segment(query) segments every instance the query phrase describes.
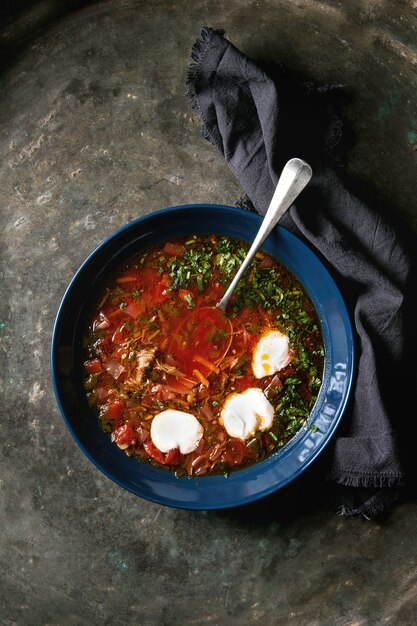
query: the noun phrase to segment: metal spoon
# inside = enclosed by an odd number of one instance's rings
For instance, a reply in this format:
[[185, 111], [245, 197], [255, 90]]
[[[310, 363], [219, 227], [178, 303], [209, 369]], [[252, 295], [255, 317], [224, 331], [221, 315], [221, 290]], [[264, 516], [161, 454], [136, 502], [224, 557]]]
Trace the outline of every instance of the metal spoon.
[[312, 168], [304, 161], [298, 158], [294, 158], [286, 163], [279, 179], [273, 196], [267, 211], [256, 236], [246, 256], [234, 278], [222, 298], [215, 306], [225, 311], [229, 300], [237, 285], [252, 259], [266, 238], [271, 232], [287, 209], [291, 206], [296, 198], [301, 192], [310, 180], [312, 176]]

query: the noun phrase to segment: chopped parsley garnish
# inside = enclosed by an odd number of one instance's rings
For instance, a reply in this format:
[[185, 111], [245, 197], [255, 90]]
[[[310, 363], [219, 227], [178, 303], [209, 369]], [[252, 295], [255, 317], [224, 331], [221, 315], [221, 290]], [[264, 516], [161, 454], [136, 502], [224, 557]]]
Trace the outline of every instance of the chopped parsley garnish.
[[195, 304], [191, 294], [185, 294], [184, 296], [184, 300], [187, 302], [188, 306], [187, 308], [191, 309], [194, 308]]
[[216, 255], [214, 260], [215, 264], [224, 275], [229, 279], [233, 277], [239, 268], [244, 259], [246, 253], [244, 249], [239, 247], [233, 251], [220, 252]]
[[230, 238], [224, 237], [223, 237], [218, 241], [217, 248], [220, 253], [225, 253], [230, 252], [233, 248], [233, 242]]
[[236, 312], [245, 306], [253, 307], [262, 304], [265, 309], [281, 306], [280, 305], [284, 297], [284, 291], [280, 283], [280, 276], [278, 272], [275, 268], [268, 268], [261, 267], [253, 260], [249, 267], [247, 281], [239, 283], [236, 289], [236, 298], [233, 304], [233, 308]]
[[212, 269], [211, 263], [212, 251], [208, 251], [192, 249], [186, 249], [183, 255], [176, 257], [168, 262], [168, 270], [169, 274], [172, 279], [171, 289], [191, 287], [196, 282], [199, 291], [202, 292], [211, 275]]

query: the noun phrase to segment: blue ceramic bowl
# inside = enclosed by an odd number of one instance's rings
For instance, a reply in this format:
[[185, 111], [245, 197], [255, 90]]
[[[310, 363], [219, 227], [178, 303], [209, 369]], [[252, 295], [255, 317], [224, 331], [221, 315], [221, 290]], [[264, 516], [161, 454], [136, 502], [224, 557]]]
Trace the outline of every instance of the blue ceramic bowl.
[[87, 403], [83, 386], [83, 357], [82, 340], [92, 299], [103, 284], [111, 271], [133, 254], [160, 241], [192, 233], [213, 233], [224, 234], [252, 242], [262, 220], [258, 215], [222, 205], [190, 205], [171, 208], [155, 212], [131, 222], [113, 234], [95, 249], [78, 270], [67, 289], [58, 311], [53, 333], [51, 356], [52, 378], [57, 401], [68, 429], [86, 456], [107, 476], [124, 488], [143, 498], [168, 506], [189, 509], [220, 509], [247, 504], [280, 489], [305, 471], [324, 449], [334, 433], [343, 415], [351, 389], [354, 363], [354, 350], [352, 330], [344, 302], [331, 276], [313, 252], [296, 237], [281, 227], [277, 227], [262, 246], [281, 261], [298, 277], [315, 305], [321, 325], [325, 348], [325, 361], [323, 381], [318, 397], [307, 424], [282, 450], [258, 464], [232, 473], [227, 477], [221, 476], [175, 478], [172, 474], [126, 456], [99, 427], [97, 416]]

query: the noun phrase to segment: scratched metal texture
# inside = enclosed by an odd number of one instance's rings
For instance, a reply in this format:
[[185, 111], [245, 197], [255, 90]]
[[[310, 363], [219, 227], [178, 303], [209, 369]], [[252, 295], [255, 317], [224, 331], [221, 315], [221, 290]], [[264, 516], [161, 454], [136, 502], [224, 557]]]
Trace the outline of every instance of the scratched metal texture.
[[245, 624], [314, 626], [415, 625], [417, 612], [417, 502], [402, 503], [386, 518], [373, 522], [337, 517], [322, 494], [320, 464], [291, 491], [251, 507], [222, 513], [189, 512], [163, 508], [139, 499], [113, 485], [86, 460], [66, 431], [53, 397], [49, 372], [49, 346], [54, 315], [69, 279], [86, 255], [112, 231], [135, 217], [166, 206], [194, 202], [233, 203], [242, 192], [218, 154], [203, 139], [184, 98], [184, 80], [190, 49], [203, 24], [225, 29], [230, 40], [249, 56], [284, 63], [312, 81], [343, 84], [349, 99], [343, 113], [355, 136], [347, 167], [361, 191], [415, 238], [417, 234], [416, 166], [417, 144], [417, 1], [368, 0], [342, 2], [303, 0], [156, 1], [133, 0], [13, 2], [0, 3], [0, 373], [1, 397], [0, 498], [0, 625], [45, 626]]

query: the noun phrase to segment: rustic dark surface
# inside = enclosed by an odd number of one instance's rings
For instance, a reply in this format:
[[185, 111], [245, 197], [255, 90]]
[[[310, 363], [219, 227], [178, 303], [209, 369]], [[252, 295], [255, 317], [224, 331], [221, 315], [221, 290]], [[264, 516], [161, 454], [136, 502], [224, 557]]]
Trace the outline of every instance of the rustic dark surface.
[[417, 137], [417, 1], [357, 0], [345, 3], [307, 0], [154, 2], [128, 0], [48, 2], [2, 2], [0, 100], [0, 379], [1, 387], [0, 512], [0, 625], [78, 625], [277, 624], [355, 626], [382, 624], [415, 625], [417, 613], [416, 501], [399, 504], [388, 517], [375, 522], [337, 517], [323, 497], [317, 478], [321, 464], [289, 492], [241, 510], [216, 513], [177, 511], [143, 501], [115, 486], [87, 461], [68, 434], [53, 397], [49, 371], [49, 346], [54, 316], [68, 281], [86, 255], [111, 232], [135, 217], [166, 206], [194, 202], [234, 203], [241, 191], [218, 154], [202, 139], [184, 98], [184, 80], [190, 49], [203, 24], [226, 29], [228, 37], [248, 56], [282, 62], [313, 81], [343, 83], [351, 98], [344, 110], [356, 137], [348, 165], [363, 191], [415, 237], [417, 233], [417, 203], [415, 189]]

